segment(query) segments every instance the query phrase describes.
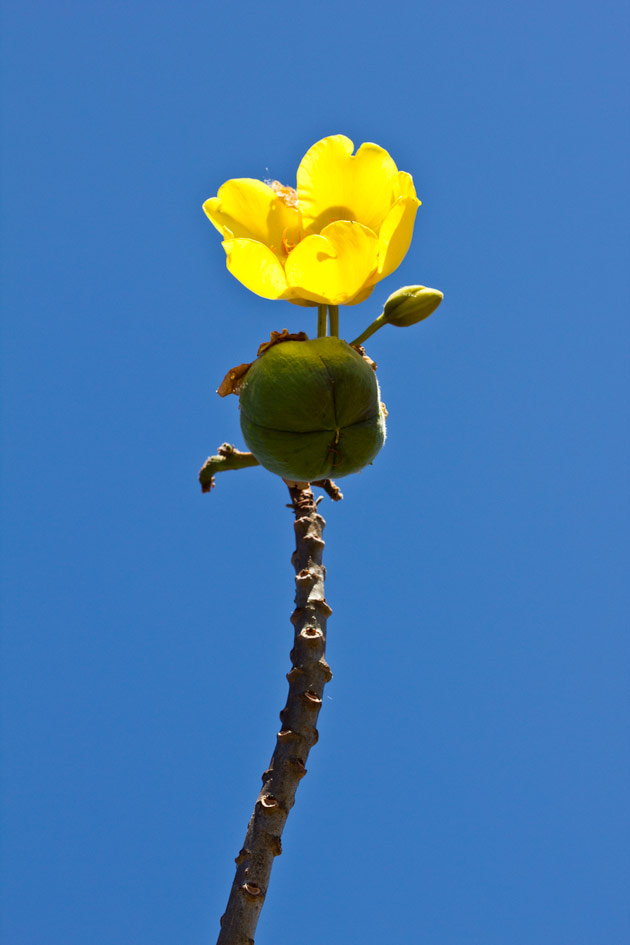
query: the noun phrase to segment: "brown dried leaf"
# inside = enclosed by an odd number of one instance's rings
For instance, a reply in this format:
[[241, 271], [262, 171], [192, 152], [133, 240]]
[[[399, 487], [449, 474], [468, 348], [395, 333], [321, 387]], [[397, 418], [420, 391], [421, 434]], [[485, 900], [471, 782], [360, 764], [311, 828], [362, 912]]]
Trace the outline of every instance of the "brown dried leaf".
[[243, 363], [229, 370], [222, 381], [217, 391], [220, 397], [224, 397], [233, 393], [238, 394], [243, 377], [251, 367], [251, 363]]
[[[229, 370], [222, 381], [217, 390], [219, 396], [224, 397], [230, 394], [239, 394], [241, 385], [244, 377], [251, 366], [251, 362], [241, 364], [234, 367]], [[259, 356], [269, 348], [279, 343], [292, 340], [303, 341], [308, 340], [308, 336], [305, 332], [291, 333], [285, 328], [281, 332], [275, 331], [271, 331], [270, 341], [262, 343], [258, 349], [257, 355]]]
[[305, 332], [291, 333], [285, 327], [281, 332], [275, 331], [271, 331], [270, 341], [262, 343], [259, 347], [257, 352], [258, 356], [271, 347], [282, 342], [294, 340], [297, 341], [304, 341], [308, 340], [308, 336]]
[[377, 366], [376, 362], [371, 359], [366, 353], [365, 348], [361, 345], [355, 345], [350, 346], [359, 353], [364, 360], [369, 364], [373, 371], [377, 371]]

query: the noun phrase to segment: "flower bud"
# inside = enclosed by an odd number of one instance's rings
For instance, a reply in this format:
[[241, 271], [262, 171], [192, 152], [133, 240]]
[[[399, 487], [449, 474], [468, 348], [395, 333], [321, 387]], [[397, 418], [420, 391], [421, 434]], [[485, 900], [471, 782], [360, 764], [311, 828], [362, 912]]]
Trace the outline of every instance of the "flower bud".
[[438, 290], [422, 286], [407, 286], [401, 288], [388, 297], [384, 307], [383, 316], [384, 321], [397, 327], [408, 327], [427, 318], [437, 309], [443, 298], [443, 293]]
[[377, 380], [371, 366], [347, 343], [335, 337], [323, 337], [306, 341], [289, 341], [274, 345], [263, 352], [247, 371], [240, 390], [241, 428], [248, 447], [261, 465], [287, 480], [307, 482], [321, 479], [342, 477], [360, 470], [374, 459], [385, 441], [385, 423]]

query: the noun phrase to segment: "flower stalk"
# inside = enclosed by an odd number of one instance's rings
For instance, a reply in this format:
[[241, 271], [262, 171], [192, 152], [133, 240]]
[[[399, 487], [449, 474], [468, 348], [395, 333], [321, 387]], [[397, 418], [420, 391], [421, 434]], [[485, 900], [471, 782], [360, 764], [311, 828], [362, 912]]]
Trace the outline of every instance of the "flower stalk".
[[281, 726], [269, 767], [262, 775], [263, 786], [256, 801], [243, 846], [236, 859], [237, 867], [226, 910], [223, 916], [217, 945], [254, 945], [255, 930], [267, 893], [274, 858], [283, 851], [280, 839], [300, 781], [306, 774], [306, 763], [310, 750], [318, 739], [316, 724], [321, 707], [324, 687], [333, 675], [325, 659], [326, 623], [331, 611], [324, 594], [325, 569], [322, 563], [324, 519], [318, 512], [312, 490], [305, 484], [291, 484], [289, 490], [295, 521], [296, 549], [291, 559], [296, 573], [296, 607], [291, 618], [294, 628], [294, 644], [290, 654], [292, 668], [287, 675], [289, 690], [286, 704], [280, 715]]
[[386, 324], [390, 324], [396, 327], [409, 327], [429, 317], [438, 307], [443, 299], [443, 293], [439, 290], [423, 286], [404, 286], [389, 296], [385, 304], [382, 314], [350, 344], [354, 346], [360, 345]]
[[339, 337], [339, 309], [338, 305], [329, 305], [329, 313], [330, 335], [334, 337]]
[[382, 314], [355, 339], [350, 344], [353, 346], [361, 345], [370, 337], [386, 324], [387, 324], [384, 313]]
[[317, 337], [325, 337], [327, 329], [327, 306], [320, 304], [318, 307], [318, 320]]

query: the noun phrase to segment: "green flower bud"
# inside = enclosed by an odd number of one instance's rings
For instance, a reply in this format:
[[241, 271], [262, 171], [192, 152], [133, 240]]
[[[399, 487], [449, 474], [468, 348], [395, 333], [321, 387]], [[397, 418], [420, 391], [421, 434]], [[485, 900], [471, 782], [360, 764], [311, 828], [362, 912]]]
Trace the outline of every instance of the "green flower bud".
[[437, 308], [443, 299], [443, 293], [438, 290], [422, 286], [407, 286], [401, 288], [388, 297], [384, 307], [383, 316], [384, 321], [397, 327], [408, 327], [429, 317]]
[[391, 324], [397, 327], [408, 327], [429, 317], [437, 308], [443, 299], [443, 292], [423, 286], [405, 286], [390, 295], [385, 304], [382, 314], [355, 339], [350, 343], [354, 345], [360, 345], [386, 324]]
[[248, 447], [261, 464], [272, 472], [288, 480], [308, 482], [321, 479], [342, 477], [360, 470], [374, 459], [385, 441], [385, 422], [377, 380], [371, 367], [350, 345], [336, 337], [323, 337], [307, 341], [287, 341], [268, 348], [251, 366], [245, 375], [240, 391], [241, 429]]

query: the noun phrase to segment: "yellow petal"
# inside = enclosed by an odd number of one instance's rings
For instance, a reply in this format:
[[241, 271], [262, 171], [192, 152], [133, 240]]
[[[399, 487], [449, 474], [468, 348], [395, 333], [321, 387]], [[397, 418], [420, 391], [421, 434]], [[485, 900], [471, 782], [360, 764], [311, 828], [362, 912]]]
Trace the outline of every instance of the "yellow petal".
[[352, 157], [353, 142], [345, 136], [337, 135], [323, 139], [312, 146], [302, 160], [297, 173], [297, 185], [299, 204], [306, 234], [320, 232], [328, 224], [336, 220], [351, 220], [359, 222], [377, 232], [399, 193], [397, 189], [399, 174], [395, 164], [387, 151], [372, 143], [364, 143]]
[[277, 299], [286, 298], [294, 294], [288, 289], [283, 268], [275, 254], [267, 246], [253, 240], [238, 238], [224, 241], [223, 245], [226, 252], [228, 270], [247, 288], [253, 292], [267, 299]]
[[306, 298], [321, 304], [350, 304], [370, 281], [377, 268], [379, 241], [375, 233], [359, 223], [340, 221], [325, 227], [321, 234], [308, 236], [291, 252], [285, 265], [286, 278], [296, 297]]
[[399, 266], [407, 252], [411, 241], [416, 213], [420, 203], [415, 196], [399, 197], [382, 224], [379, 233], [379, 238], [381, 246], [379, 257], [378, 274], [377, 280], [384, 278], [392, 272]]
[[396, 198], [403, 196], [408, 196], [417, 198], [412, 176], [409, 173], [400, 171], [395, 185], [395, 194]]
[[363, 288], [359, 294], [345, 304], [350, 306], [359, 304], [364, 301], [370, 296], [374, 289], [374, 285], [369, 285]]
[[290, 206], [268, 186], [261, 181], [246, 178], [229, 180], [219, 189], [217, 197], [211, 198], [204, 203], [203, 208], [210, 220], [223, 236], [250, 239], [263, 243], [281, 253], [283, 238], [288, 235], [295, 240], [295, 235], [300, 228], [300, 214], [296, 208]]

